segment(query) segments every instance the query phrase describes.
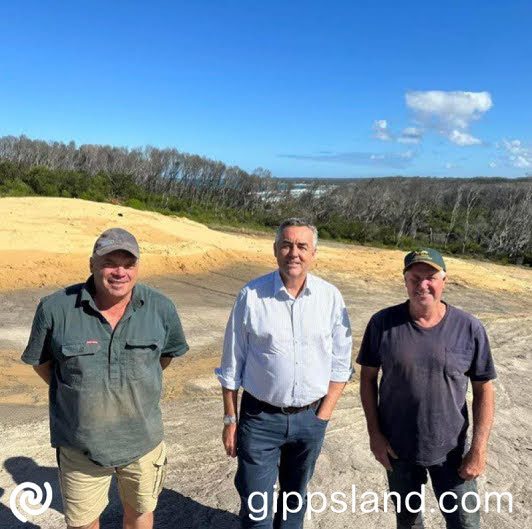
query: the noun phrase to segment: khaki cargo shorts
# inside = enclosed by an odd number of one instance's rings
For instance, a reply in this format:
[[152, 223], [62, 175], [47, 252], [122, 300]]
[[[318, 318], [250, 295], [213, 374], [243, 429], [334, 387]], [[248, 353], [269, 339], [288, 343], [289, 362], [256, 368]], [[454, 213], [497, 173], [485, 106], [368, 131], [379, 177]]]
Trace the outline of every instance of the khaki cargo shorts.
[[153, 512], [156, 507], [159, 495], [163, 487], [167, 469], [166, 446], [164, 442], [138, 460], [122, 467], [102, 467], [94, 463], [80, 451], [64, 447], [58, 449], [59, 474], [65, 517], [68, 525], [75, 527], [87, 524], [98, 518], [108, 504], [108, 495], [112, 476], [116, 474], [119, 493], [122, 501], [138, 512], [143, 513]]

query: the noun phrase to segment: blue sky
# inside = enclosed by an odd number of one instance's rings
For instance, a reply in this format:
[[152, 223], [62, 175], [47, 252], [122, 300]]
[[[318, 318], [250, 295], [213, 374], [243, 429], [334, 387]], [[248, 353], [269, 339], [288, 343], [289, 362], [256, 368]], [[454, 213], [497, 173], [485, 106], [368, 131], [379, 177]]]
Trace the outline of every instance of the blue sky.
[[39, 139], [135, 147], [149, 144], [199, 154], [250, 170], [260, 166], [280, 177], [345, 177], [398, 175], [469, 176], [524, 176], [532, 173], [532, 37], [532, 3], [523, 1], [377, 2], [204, 1], [188, 2], [68, 2], [50, 1], [1, 2], [0, 7], [0, 135], [24, 135]]

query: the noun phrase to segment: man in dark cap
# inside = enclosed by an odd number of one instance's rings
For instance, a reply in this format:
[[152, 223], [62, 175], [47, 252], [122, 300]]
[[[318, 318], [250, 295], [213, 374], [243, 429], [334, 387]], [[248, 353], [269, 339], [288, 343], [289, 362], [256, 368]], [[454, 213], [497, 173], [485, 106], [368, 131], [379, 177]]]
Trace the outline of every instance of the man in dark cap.
[[[367, 326], [357, 360], [361, 367], [360, 393], [367, 422], [371, 450], [376, 458], [387, 470], [389, 486], [396, 508], [397, 528], [423, 528], [422, 518], [424, 485], [429, 474], [442, 512], [450, 529], [479, 528], [479, 512], [477, 504], [475, 478], [484, 471], [488, 441], [494, 414], [494, 394], [491, 380], [496, 377], [488, 340], [484, 327], [477, 319], [441, 299], [447, 277], [446, 265], [440, 253], [430, 248], [420, 248], [405, 255], [403, 274], [409, 299], [405, 303], [384, 309], [373, 316]], [[467, 381], [471, 380], [473, 395], [473, 433], [471, 445], [467, 444], [468, 414], [466, 401]], [[379, 370], [383, 372], [379, 387], [377, 382]]]
[[153, 525], [153, 512], [166, 475], [166, 449], [163, 439], [163, 427], [159, 403], [162, 385], [162, 372], [174, 357], [184, 354], [189, 349], [174, 304], [159, 292], [137, 282], [139, 267], [139, 248], [134, 235], [120, 228], [112, 228], [101, 234], [95, 243], [90, 263], [91, 275], [85, 283], [70, 286], [42, 299], [38, 305], [28, 344], [22, 356], [23, 361], [31, 365], [50, 387], [50, 417], [51, 445], [56, 448], [65, 516], [69, 527], [95, 529], [99, 528], [99, 517], [107, 504], [111, 477], [115, 473], [124, 510], [124, 529], [151, 529]]

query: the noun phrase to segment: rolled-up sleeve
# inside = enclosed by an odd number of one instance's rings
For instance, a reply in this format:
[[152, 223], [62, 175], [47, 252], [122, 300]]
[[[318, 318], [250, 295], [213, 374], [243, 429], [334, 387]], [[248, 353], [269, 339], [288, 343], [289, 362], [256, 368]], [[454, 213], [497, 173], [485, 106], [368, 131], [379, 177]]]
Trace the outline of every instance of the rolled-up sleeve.
[[247, 311], [246, 302], [246, 291], [244, 288], [237, 297], [232, 310], [226, 327], [222, 355], [221, 366], [215, 371], [222, 386], [228, 389], [237, 390], [241, 385], [246, 358], [247, 348], [246, 323], [246, 315]]
[[337, 290], [335, 302], [335, 322], [332, 335], [333, 348], [332, 351], [331, 382], [347, 382], [354, 372], [351, 359], [352, 349], [352, 335], [348, 312], [341, 294]]
[[21, 359], [24, 363], [32, 365], [39, 365], [47, 362], [52, 359], [50, 347], [51, 324], [48, 317], [42, 299], [36, 310], [28, 343], [22, 355]]

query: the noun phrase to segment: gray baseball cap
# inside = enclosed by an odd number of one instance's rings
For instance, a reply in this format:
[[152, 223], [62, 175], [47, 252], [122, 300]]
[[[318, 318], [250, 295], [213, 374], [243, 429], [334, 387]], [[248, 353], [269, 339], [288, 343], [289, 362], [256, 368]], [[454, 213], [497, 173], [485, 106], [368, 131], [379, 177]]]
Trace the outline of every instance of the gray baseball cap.
[[96, 241], [93, 250], [93, 255], [102, 256], [118, 250], [123, 250], [128, 252], [138, 259], [140, 255], [139, 247], [136, 238], [129, 232], [121, 228], [112, 228], [103, 232]]

